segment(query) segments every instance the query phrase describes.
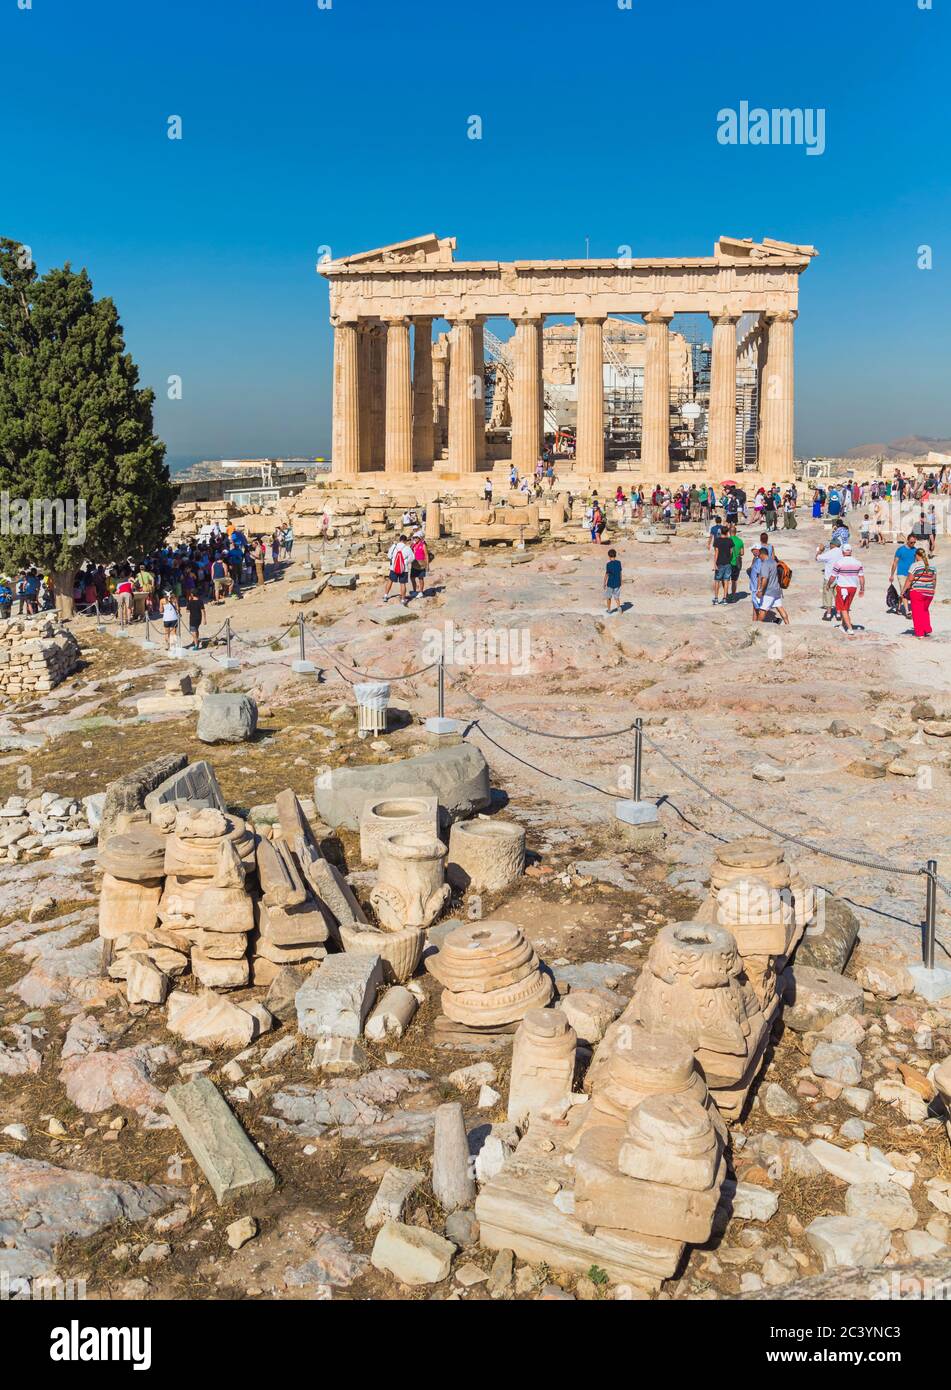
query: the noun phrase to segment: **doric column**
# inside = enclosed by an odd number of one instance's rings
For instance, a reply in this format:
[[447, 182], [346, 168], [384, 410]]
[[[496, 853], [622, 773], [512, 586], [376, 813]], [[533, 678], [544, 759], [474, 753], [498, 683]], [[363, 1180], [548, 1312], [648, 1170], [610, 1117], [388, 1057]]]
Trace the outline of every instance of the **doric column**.
[[413, 319], [414, 327], [413, 374], [413, 458], [416, 465], [425, 469], [431, 468], [434, 458], [433, 358], [432, 353], [432, 317], [417, 317]]
[[448, 388], [449, 366], [449, 337], [444, 337], [436, 347], [432, 357], [433, 377], [434, 454], [439, 452], [448, 444]]
[[358, 328], [356, 321], [338, 321], [334, 325], [334, 354], [332, 464], [333, 475], [337, 477], [353, 477], [360, 472], [360, 418]]
[[794, 421], [794, 397], [793, 324], [797, 315], [795, 309], [765, 314], [766, 327], [765, 358], [760, 380], [760, 424], [758, 458], [758, 469], [772, 480], [787, 479], [793, 477]]
[[358, 366], [360, 417], [360, 472], [372, 469], [371, 388], [372, 325], [362, 319], [359, 324], [358, 339]]
[[537, 317], [526, 317], [517, 320], [514, 338], [514, 379], [512, 387], [512, 461], [521, 475], [533, 475], [539, 453], [542, 425], [540, 412], [541, 342], [542, 319]]
[[484, 321], [477, 317], [472, 326], [473, 343], [474, 383], [474, 391], [473, 406], [475, 419], [476, 465], [478, 469], [484, 463], [486, 455], [485, 427], [486, 423], [485, 400], [485, 366]]
[[736, 326], [739, 315], [710, 313], [713, 324], [710, 398], [707, 431], [707, 469], [720, 481], [735, 471], [736, 432]]
[[642, 316], [647, 326], [642, 415], [641, 467], [648, 476], [668, 473], [670, 469], [669, 438], [670, 420], [670, 383], [668, 327], [673, 315], [663, 312], [649, 312]]
[[604, 472], [603, 317], [587, 317], [578, 319], [579, 330], [577, 376], [577, 437], [576, 458], [578, 469], [589, 473]]
[[386, 430], [385, 425], [386, 375], [385, 367], [386, 341], [386, 327], [378, 323], [369, 326], [367, 407], [369, 444], [368, 454], [370, 470], [382, 471], [384, 467]]
[[413, 411], [409, 319], [401, 316], [386, 319], [385, 470], [387, 474], [404, 474], [413, 472]]
[[449, 412], [449, 464], [460, 474], [475, 472], [477, 452], [473, 395], [475, 388], [475, 375], [473, 319], [458, 319], [453, 325], [450, 358]]

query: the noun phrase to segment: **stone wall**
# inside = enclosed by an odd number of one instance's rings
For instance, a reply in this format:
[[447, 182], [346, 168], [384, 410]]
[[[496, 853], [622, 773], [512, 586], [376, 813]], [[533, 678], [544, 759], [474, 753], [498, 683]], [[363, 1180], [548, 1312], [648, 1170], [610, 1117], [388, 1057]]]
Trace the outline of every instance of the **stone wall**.
[[50, 691], [78, 667], [81, 650], [76, 638], [53, 617], [41, 616], [32, 618], [10, 619], [0, 625], [0, 694], [10, 696]]

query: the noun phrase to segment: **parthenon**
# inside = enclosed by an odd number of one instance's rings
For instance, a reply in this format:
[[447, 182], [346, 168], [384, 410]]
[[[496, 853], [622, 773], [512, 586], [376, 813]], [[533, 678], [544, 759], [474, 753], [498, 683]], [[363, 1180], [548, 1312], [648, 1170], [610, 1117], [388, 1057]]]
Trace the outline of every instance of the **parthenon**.
[[[814, 247], [764, 238], [762, 242], [720, 236], [710, 257], [583, 259], [502, 262], [454, 260], [455, 239], [431, 235], [317, 264], [329, 283], [334, 342], [332, 477], [386, 485], [415, 473], [478, 487], [477, 475], [503, 460], [486, 441], [486, 347], [488, 319], [508, 318], [515, 326], [510, 362], [511, 461], [522, 474], [534, 470], [545, 435], [543, 332], [546, 315], [573, 316], [577, 326], [576, 446], [570, 468], [587, 478], [598, 478], [611, 468], [605, 452], [605, 323], [614, 315], [638, 315], [646, 326], [637, 478], [653, 483], [679, 468], [671, 456], [670, 325], [675, 316], [693, 314], [709, 317], [711, 342], [705, 448], [692, 467], [692, 475], [720, 479], [733, 472], [736, 459], [738, 353], [753, 355], [756, 388], [754, 472], [774, 481], [793, 477], [793, 324], [798, 314], [798, 277], [817, 253]], [[433, 326], [438, 319], [449, 323], [448, 339], [434, 351]]]

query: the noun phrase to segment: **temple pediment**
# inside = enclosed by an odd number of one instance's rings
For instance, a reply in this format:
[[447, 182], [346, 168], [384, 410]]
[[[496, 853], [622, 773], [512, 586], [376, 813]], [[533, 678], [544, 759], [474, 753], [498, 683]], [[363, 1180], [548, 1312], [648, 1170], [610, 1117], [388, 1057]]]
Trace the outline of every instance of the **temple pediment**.
[[455, 238], [439, 238], [436, 234], [430, 233], [401, 242], [338, 258], [328, 264], [336, 268], [352, 266], [417, 265], [436, 264], [447, 265], [452, 263], [455, 246]]

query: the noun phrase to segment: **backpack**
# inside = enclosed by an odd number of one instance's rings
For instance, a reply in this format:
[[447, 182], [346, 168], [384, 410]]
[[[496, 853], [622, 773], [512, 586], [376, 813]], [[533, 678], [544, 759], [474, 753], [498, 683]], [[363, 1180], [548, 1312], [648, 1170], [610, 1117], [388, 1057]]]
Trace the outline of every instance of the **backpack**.
[[392, 565], [393, 572], [397, 574], [402, 574], [405, 569], [405, 560], [401, 546], [397, 546], [394, 553]]
[[792, 571], [789, 565], [784, 561], [777, 559], [776, 562], [779, 582], [782, 589], [788, 589], [791, 582], [792, 575]]

